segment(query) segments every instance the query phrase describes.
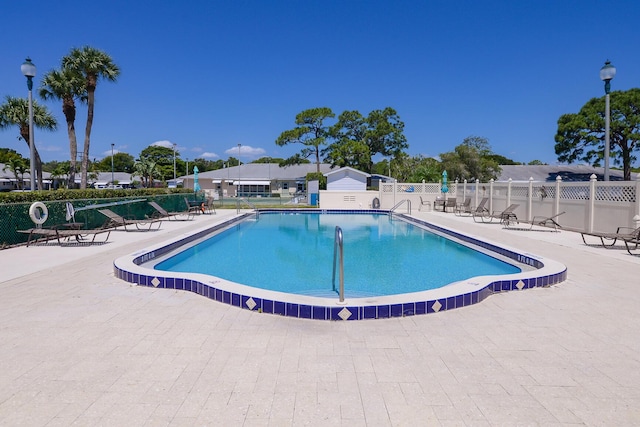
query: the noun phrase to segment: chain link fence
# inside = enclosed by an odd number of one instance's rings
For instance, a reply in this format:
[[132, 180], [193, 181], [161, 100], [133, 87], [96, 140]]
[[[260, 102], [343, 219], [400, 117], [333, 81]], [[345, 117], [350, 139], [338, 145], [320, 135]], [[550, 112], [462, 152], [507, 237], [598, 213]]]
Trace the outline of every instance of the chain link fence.
[[[188, 208], [185, 205], [185, 194], [170, 194], [162, 195], [138, 197], [125, 197], [97, 199], [81, 199], [54, 201], [48, 201], [44, 202], [48, 212], [47, 219], [42, 226], [48, 228], [73, 221], [82, 224], [82, 228], [89, 229], [102, 227], [108, 219], [96, 210], [101, 206], [105, 207], [123, 216], [139, 219], [150, 218], [156, 211], [146, 202], [155, 201], [168, 211], [183, 211]], [[22, 244], [27, 242], [28, 234], [17, 231], [36, 227], [28, 214], [32, 203], [5, 203], [0, 205], [0, 248], [4, 248]], [[68, 221], [66, 205], [67, 201], [71, 203], [75, 209], [74, 219]]]

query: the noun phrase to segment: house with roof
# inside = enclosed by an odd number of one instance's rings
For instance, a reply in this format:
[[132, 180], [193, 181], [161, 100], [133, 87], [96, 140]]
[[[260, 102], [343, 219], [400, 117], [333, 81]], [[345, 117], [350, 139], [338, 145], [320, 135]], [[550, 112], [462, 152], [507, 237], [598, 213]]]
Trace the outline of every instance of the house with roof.
[[[281, 196], [291, 196], [297, 193], [306, 193], [306, 180], [307, 174], [317, 172], [316, 164], [305, 164], [285, 166], [281, 167], [278, 163], [248, 163], [225, 168], [198, 173], [198, 184], [201, 189], [218, 197], [269, 197], [274, 195]], [[195, 175], [180, 176], [184, 188], [194, 188]], [[331, 164], [320, 164], [320, 172], [325, 173], [331, 171]]]

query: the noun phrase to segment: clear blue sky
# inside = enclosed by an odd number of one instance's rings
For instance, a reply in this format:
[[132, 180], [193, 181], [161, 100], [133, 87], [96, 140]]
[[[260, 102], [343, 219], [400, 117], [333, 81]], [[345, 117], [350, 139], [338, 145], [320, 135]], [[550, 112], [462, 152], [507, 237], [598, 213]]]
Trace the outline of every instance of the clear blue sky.
[[[98, 83], [90, 157], [99, 159], [110, 154], [110, 146], [137, 157], [141, 150], [159, 140], [177, 144], [182, 159], [237, 157], [237, 144], [243, 144], [242, 161], [250, 161], [262, 156], [287, 157], [298, 151], [300, 146], [278, 147], [274, 142], [281, 132], [294, 127], [294, 115], [307, 108], [328, 106], [337, 114], [345, 110], [357, 110], [364, 114], [391, 106], [405, 123], [410, 155], [436, 156], [451, 150], [470, 134], [488, 138], [494, 152], [524, 163], [536, 159], [555, 165], [554, 140], [559, 115], [576, 112], [591, 98], [605, 94], [598, 72], [608, 58], [618, 69], [611, 90], [624, 90], [640, 86], [640, 4], [637, 0], [427, 1], [167, 1], [53, 2], [9, 2], [2, 7], [0, 26], [3, 42], [0, 58], [0, 96], [27, 96], [26, 81], [19, 68], [28, 55], [38, 68], [37, 85], [45, 71], [59, 67], [60, 59], [74, 47], [88, 45], [106, 51], [122, 69], [118, 83]], [[45, 103], [60, 122], [57, 132], [35, 132], [36, 144], [44, 161], [69, 159], [68, 139], [60, 102]], [[28, 148], [13, 129], [0, 131], [0, 147], [13, 148], [28, 158]], [[76, 123], [79, 147], [83, 139], [87, 109], [79, 107]]]

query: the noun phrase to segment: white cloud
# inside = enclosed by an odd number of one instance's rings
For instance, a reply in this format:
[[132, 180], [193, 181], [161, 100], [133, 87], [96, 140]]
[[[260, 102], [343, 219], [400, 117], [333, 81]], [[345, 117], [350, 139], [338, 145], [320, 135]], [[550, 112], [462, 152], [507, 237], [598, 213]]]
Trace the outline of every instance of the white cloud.
[[204, 158], [216, 158], [220, 157], [215, 153], [211, 152], [205, 152], [200, 155], [200, 156]]
[[226, 150], [224, 154], [235, 157], [241, 156], [239, 157], [258, 157], [263, 155], [266, 151], [261, 148], [254, 148], [250, 146], [246, 145], [241, 145], [239, 151], [237, 147], [231, 148]]
[[159, 146], [173, 149], [173, 145], [174, 145], [171, 141], [165, 140], [159, 140], [149, 145], [154, 146]]
[[[109, 149], [108, 151], [104, 151], [102, 154], [103, 158], [110, 157], [112, 155], [112, 151]], [[119, 153], [120, 152], [119, 150], [114, 148], [113, 153], [114, 155]]]

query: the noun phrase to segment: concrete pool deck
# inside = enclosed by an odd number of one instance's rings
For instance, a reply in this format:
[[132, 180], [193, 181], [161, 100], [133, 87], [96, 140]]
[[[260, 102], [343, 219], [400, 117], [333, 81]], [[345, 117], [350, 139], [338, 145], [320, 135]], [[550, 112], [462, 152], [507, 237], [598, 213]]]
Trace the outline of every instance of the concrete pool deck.
[[236, 213], [219, 209], [217, 215], [203, 215], [190, 222], [164, 222], [159, 232], [113, 232], [107, 244], [78, 247], [60, 247], [53, 244], [0, 250], [0, 359], [0, 425], [234, 425], [259, 426], [320, 425], [437, 425], [639, 425], [640, 417], [640, 257], [627, 254], [626, 250], [584, 246], [579, 234], [508, 230], [497, 224], [483, 224], [448, 213], [413, 211], [416, 217], [557, 260], [568, 266], [568, 280], [552, 287], [497, 294], [474, 306], [439, 313], [401, 318], [347, 322], [312, 321], [261, 314], [214, 302], [193, 293], [133, 286], [112, 276], [114, 258], [175, 237]]

